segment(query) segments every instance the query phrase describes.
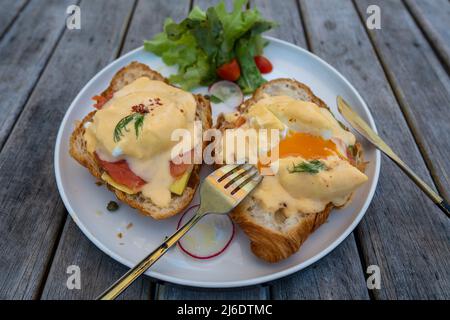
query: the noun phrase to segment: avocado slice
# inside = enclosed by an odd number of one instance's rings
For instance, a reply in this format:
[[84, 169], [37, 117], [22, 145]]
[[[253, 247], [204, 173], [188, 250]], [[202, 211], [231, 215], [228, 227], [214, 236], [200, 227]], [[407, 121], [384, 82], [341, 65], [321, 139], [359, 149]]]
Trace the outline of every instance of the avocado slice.
[[[193, 169], [186, 171], [181, 177], [174, 181], [170, 187], [170, 191], [175, 194], [180, 195], [183, 193], [191, 174], [192, 170]], [[117, 189], [131, 195], [136, 193], [137, 192], [123, 185], [119, 184], [112, 179], [105, 171], [101, 176], [102, 180], [103, 180]]]
[[188, 181], [192, 172], [192, 168], [191, 170], [186, 171], [182, 176], [175, 181], [174, 181], [170, 187], [170, 191], [173, 193], [178, 195], [182, 195], [183, 192], [186, 187]]
[[119, 190], [123, 192], [131, 195], [136, 193], [137, 192], [123, 185], [116, 182], [105, 172], [104, 171], [101, 177], [102, 179], [103, 180], [112, 186]]

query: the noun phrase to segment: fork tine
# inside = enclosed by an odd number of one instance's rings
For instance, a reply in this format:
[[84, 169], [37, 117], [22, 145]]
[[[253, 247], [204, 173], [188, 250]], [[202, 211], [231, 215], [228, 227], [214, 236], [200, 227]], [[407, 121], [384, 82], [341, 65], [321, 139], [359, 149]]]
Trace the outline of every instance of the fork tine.
[[222, 174], [226, 174], [228, 173], [234, 169], [236, 169], [236, 168], [241, 166], [244, 164], [228, 164], [219, 169], [224, 173]]
[[207, 177], [202, 184], [200, 190], [200, 195], [204, 212], [217, 213], [227, 213], [235, 207], [255, 188], [262, 178], [259, 174], [259, 172], [253, 165], [247, 164], [242, 164], [240, 165], [228, 165], [218, 169]]
[[216, 170], [207, 177], [210, 178], [216, 181], [218, 181], [229, 175], [235, 170], [243, 165], [244, 164], [230, 164], [223, 166]]
[[257, 176], [258, 174], [258, 170], [254, 167], [251, 168], [251, 169], [247, 171], [237, 179], [227, 186], [224, 187], [233, 194], [235, 193], [247, 183]]
[[240, 166], [239, 166], [237, 170], [232, 171], [231, 174], [228, 175], [224, 178], [219, 179], [219, 182], [225, 187], [223, 188], [228, 188], [229, 186], [248, 172], [252, 167], [252, 165], [248, 164], [244, 164]]
[[253, 190], [259, 183], [263, 178], [262, 176], [258, 174], [259, 175], [254, 176], [250, 179], [246, 181], [239, 186], [239, 190], [243, 190], [247, 193]]
[[254, 174], [249, 178], [243, 182], [237, 187], [231, 191], [231, 197], [237, 202], [235, 203], [240, 203], [259, 183], [262, 179], [263, 177], [256, 173], [257, 174]]

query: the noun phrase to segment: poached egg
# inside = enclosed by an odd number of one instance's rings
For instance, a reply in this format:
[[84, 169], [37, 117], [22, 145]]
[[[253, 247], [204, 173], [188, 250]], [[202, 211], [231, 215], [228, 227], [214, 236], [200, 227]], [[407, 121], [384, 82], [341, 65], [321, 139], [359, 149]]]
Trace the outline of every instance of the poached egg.
[[[266, 96], [248, 108], [247, 112], [240, 115], [233, 113], [224, 115], [226, 121], [233, 122], [239, 117], [245, 117], [245, 122], [237, 129], [228, 130], [276, 129], [279, 133], [279, 141], [275, 146], [271, 145], [268, 154], [272, 153], [272, 161], [268, 166], [273, 169], [272, 174], [266, 175], [260, 184], [253, 192], [252, 196], [269, 212], [281, 212], [286, 218], [298, 213], [305, 214], [320, 212], [330, 203], [336, 206], [342, 206], [347, 203], [352, 193], [368, 179], [366, 175], [356, 168], [348, 157], [348, 152], [356, 143], [355, 135], [343, 128], [328, 109], [320, 107], [312, 102], [297, 100], [287, 96]], [[231, 156], [225, 149], [218, 154], [226, 158]], [[257, 149], [260, 154], [266, 152], [258, 145]], [[318, 164], [318, 168], [312, 168], [312, 164]], [[238, 151], [233, 150], [235, 157]]]

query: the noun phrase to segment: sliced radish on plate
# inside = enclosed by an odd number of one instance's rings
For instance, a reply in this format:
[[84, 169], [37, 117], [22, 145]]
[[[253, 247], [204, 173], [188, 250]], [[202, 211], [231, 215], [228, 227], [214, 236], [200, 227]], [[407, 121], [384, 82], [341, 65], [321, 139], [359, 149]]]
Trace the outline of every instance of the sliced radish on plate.
[[[235, 228], [231, 219], [228, 215], [210, 214], [202, 218], [178, 243], [181, 250], [190, 256], [197, 259], [207, 259], [215, 257], [224, 252], [231, 242], [235, 232]], [[187, 222], [195, 215], [198, 205], [196, 205], [191, 207], [183, 214], [178, 223], [177, 228], [178, 229]]]
[[209, 91], [211, 102], [215, 104], [223, 104], [229, 107], [234, 108], [238, 106], [243, 102], [244, 96], [239, 86], [235, 83], [230, 81], [223, 80], [215, 83], [209, 88]]

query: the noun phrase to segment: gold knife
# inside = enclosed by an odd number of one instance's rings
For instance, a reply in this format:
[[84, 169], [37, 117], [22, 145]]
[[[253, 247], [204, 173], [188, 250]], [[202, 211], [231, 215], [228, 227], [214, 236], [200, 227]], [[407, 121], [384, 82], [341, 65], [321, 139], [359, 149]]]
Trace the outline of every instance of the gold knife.
[[346, 101], [339, 95], [337, 98], [338, 109], [344, 118], [349, 122], [351, 126], [375, 146], [384, 153], [400, 167], [430, 199], [450, 218], [450, 205], [438, 194], [420, 178], [404, 163], [382, 139], [371, 129], [367, 123], [354, 112]]

